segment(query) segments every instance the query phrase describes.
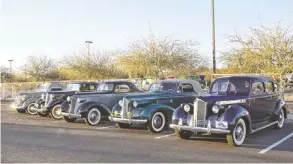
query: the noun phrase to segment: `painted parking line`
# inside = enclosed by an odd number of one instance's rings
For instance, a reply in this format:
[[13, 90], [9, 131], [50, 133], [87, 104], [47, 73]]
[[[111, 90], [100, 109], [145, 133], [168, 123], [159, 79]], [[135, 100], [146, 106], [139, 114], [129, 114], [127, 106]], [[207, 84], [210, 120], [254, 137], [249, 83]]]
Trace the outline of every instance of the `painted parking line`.
[[164, 138], [167, 137], [175, 135], [175, 133], [170, 134], [156, 137], [156, 139]]
[[258, 153], [263, 154], [267, 152], [280, 144], [288, 139], [293, 136], [293, 132], [291, 132], [291, 133], [277, 142], [260, 151], [260, 152]]
[[110, 128], [115, 126], [106, 126], [104, 127], [97, 127], [93, 129], [105, 129]]

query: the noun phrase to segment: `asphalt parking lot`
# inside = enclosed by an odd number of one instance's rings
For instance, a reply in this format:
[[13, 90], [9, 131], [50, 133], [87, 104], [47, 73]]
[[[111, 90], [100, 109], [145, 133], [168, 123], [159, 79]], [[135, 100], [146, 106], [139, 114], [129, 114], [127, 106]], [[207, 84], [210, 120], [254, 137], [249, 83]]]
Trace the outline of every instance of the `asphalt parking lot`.
[[[63, 120], [57, 121], [49, 117], [43, 118], [43, 117], [21, 114], [11, 110], [8, 102], [2, 102], [1, 107], [1, 136], [2, 140], [1, 149], [1, 162], [11, 162], [15, 163], [32, 162], [95, 162], [115, 162], [126, 163], [141, 162], [143, 163], [150, 162], [154, 163], [159, 162], [231, 162], [261, 162], [282, 163], [293, 162], [293, 116], [291, 113], [282, 130], [277, 130], [270, 128], [263, 130], [248, 136], [245, 143], [242, 147], [233, 148], [229, 146], [223, 136], [203, 137], [195, 137], [190, 140], [182, 140], [177, 138], [174, 134], [172, 130], [159, 134], [152, 134], [142, 128], [124, 129], [120, 129], [108, 122], [102, 122], [99, 126], [91, 127], [87, 125], [81, 120], [76, 123], [68, 123]], [[292, 109], [290, 105], [290, 111], [293, 112], [293, 102]]]

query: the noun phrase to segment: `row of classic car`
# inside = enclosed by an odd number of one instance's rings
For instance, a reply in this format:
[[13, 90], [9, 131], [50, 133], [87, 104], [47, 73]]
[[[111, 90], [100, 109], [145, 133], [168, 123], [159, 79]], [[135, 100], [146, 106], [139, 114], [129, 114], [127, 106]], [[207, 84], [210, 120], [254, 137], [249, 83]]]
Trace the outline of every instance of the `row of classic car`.
[[21, 113], [27, 111], [28, 114], [37, 114], [40, 116], [46, 116], [50, 114], [54, 119], [63, 119], [68, 122], [74, 122], [76, 119], [83, 118], [88, 125], [94, 126], [100, 123], [101, 120], [108, 120], [114, 123], [120, 128], [131, 128], [131, 125], [137, 124], [146, 127], [151, 133], [159, 133], [169, 128], [174, 129], [177, 136], [183, 139], [188, 139], [195, 135], [205, 135], [220, 134], [225, 135], [229, 144], [233, 146], [242, 146], [247, 135], [268, 127], [282, 128], [288, 112], [287, 106], [282, 98], [282, 91], [277, 83], [272, 79], [268, 77], [258, 76], [228, 76], [218, 78], [214, 80], [208, 93], [204, 93], [199, 82], [194, 80], [184, 80], [174, 79], [162, 80], [152, 84], [147, 91], [143, 91], [137, 88], [133, 83], [125, 81], [117, 80], [104, 81], [100, 83], [88, 82], [73, 82], [68, 84], [66, 88], [58, 87], [50, 87], [47, 84], [47, 92], [42, 92], [41, 97], [37, 97], [22, 99], [26, 93], [19, 94], [15, 101], [16, 109]]

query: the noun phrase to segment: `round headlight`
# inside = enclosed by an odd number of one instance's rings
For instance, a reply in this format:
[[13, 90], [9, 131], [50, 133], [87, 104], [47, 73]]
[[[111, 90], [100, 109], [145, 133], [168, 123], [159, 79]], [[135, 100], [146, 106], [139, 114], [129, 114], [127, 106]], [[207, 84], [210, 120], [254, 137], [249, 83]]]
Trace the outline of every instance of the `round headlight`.
[[41, 99], [45, 99], [45, 94], [42, 94], [41, 97]]
[[190, 110], [190, 105], [186, 104], [185, 106], [184, 104], [184, 110], [185, 112], [189, 112]]
[[66, 100], [69, 101], [72, 99], [69, 97], [68, 96]]
[[51, 94], [49, 95], [50, 99], [53, 99], [55, 97], [53, 96], [55, 95]]
[[136, 108], [138, 104], [135, 100], [133, 103], [133, 107], [135, 107]]
[[122, 108], [123, 102], [123, 100], [120, 100], [119, 103], [119, 104]]
[[212, 108], [212, 110], [214, 113], [218, 113], [219, 111], [219, 107], [216, 105], [215, 104]]

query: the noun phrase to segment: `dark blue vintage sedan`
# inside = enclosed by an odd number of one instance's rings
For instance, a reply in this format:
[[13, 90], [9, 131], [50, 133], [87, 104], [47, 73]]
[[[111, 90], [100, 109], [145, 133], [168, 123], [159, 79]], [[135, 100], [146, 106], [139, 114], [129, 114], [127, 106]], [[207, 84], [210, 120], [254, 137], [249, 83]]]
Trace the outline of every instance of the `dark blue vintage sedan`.
[[272, 79], [268, 77], [258, 76], [231, 76], [227, 77], [222, 77], [217, 79], [212, 83], [211, 88], [208, 94], [197, 97], [193, 103], [182, 104], [173, 112], [171, 128], [175, 129], [176, 135], [183, 139], [189, 139], [192, 135], [211, 134], [225, 134], [229, 144], [233, 146], [240, 146], [244, 143], [245, 137], [249, 134], [268, 127], [273, 126], [278, 129], [282, 128], [284, 124], [284, 119], [287, 118], [287, 106], [282, 97], [282, 92], [276, 82]]

